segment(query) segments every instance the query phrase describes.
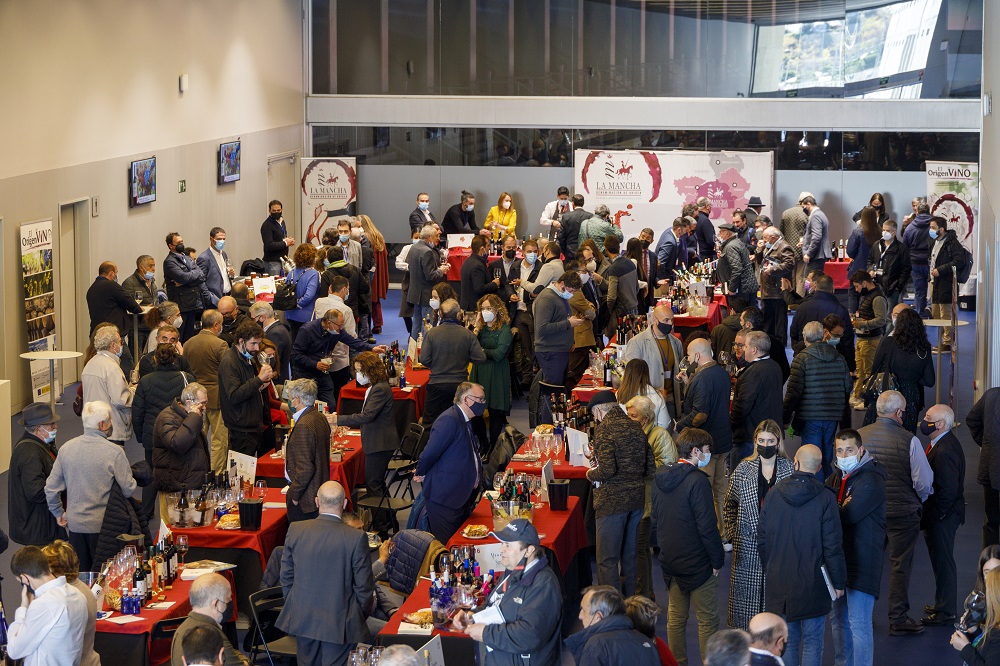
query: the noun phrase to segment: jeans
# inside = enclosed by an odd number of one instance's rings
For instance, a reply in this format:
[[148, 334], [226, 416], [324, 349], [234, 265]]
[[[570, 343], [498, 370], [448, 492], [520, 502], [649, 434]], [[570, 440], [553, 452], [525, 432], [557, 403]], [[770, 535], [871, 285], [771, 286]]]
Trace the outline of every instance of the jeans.
[[914, 549], [920, 533], [920, 512], [919, 508], [912, 513], [901, 515], [887, 516], [886, 527], [890, 568], [888, 608], [890, 625], [899, 624], [905, 621], [909, 610], [908, 589], [912, 572], [912, 564]]
[[668, 644], [680, 666], [688, 665], [686, 637], [686, 626], [689, 614], [689, 607], [693, 605], [698, 624], [700, 654], [704, 657], [707, 651], [707, 640], [719, 630], [719, 602], [718, 598], [719, 576], [711, 575], [701, 587], [689, 592], [682, 590], [676, 582], [667, 578], [668, 590], [667, 635]]
[[282, 269], [282, 265], [280, 261], [267, 261], [263, 263], [267, 265], [268, 272], [270, 276], [277, 277], [281, 275]]
[[834, 457], [834, 439], [840, 423], [836, 421], [805, 421], [801, 436], [802, 444], [812, 444], [818, 447], [822, 453], [822, 468], [816, 475], [822, 482], [832, 474], [832, 465]]
[[821, 666], [822, 662], [825, 624], [826, 616], [817, 617], [788, 623], [788, 635], [787, 646], [783, 659], [785, 666]]
[[833, 607], [829, 615], [834, 645], [836, 666], [873, 666], [873, 623], [872, 618], [875, 599], [873, 595], [848, 588], [844, 596], [833, 602]]
[[596, 539], [598, 584], [612, 586], [628, 597], [635, 594], [638, 576], [637, 545], [639, 524], [644, 511], [639, 509], [623, 513], [612, 514], [596, 518]]
[[911, 276], [914, 288], [914, 309], [921, 315], [927, 306], [927, 291], [929, 275], [929, 265], [911, 265]]
[[892, 330], [891, 314], [893, 310], [899, 303], [903, 301], [903, 290], [902, 290], [891, 293], [886, 293], [887, 305], [887, 313], [889, 314], [885, 328], [885, 334], [888, 335]]
[[410, 333], [410, 337], [416, 341], [422, 332], [424, 319], [425, 316], [431, 314], [432, 310], [429, 305], [417, 304], [413, 305], [412, 325]]

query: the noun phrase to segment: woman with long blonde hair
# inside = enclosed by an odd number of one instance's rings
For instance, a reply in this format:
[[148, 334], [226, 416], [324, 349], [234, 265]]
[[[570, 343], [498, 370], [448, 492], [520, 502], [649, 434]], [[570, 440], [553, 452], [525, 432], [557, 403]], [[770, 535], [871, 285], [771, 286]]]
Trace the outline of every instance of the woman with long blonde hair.
[[473, 364], [469, 380], [483, 386], [486, 399], [486, 406], [489, 411], [489, 442], [491, 447], [503, 431], [511, 408], [511, 391], [509, 354], [512, 343], [512, 335], [507, 308], [496, 294], [488, 294], [477, 301], [478, 313], [476, 319], [475, 330], [478, 340], [486, 355], [486, 362]]
[[962, 631], [956, 629], [949, 642], [955, 650], [959, 651], [962, 658], [968, 666], [995, 666], [1000, 665], [1000, 569], [995, 569], [990, 571], [985, 575], [986, 619], [983, 625], [983, 632], [973, 641]]
[[379, 232], [370, 218], [366, 215], [360, 214], [357, 218], [366, 237], [370, 243], [374, 253], [375, 271], [370, 276], [372, 306], [371, 310], [372, 324], [371, 330], [373, 334], [380, 334], [384, 322], [381, 301], [386, 298], [389, 284], [388, 265], [388, 251], [383, 235]]

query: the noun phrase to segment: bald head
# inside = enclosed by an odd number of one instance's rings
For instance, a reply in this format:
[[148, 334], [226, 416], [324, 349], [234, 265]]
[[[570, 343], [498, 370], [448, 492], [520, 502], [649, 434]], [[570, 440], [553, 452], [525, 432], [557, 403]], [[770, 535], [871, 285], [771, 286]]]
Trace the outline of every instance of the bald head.
[[798, 450], [795, 455], [795, 462], [798, 466], [798, 471], [807, 473], [814, 474], [820, 470], [822, 463], [822, 454], [819, 448], [811, 444], [803, 444]]
[[910, 309], [908, 305], [904, 303], [899, 303], [891, 310], [891, 316], [894, 320], [898, 315], [899, 313], [905, 310]]
[[934, 423], [935, 429], [930, 435], [932, 439], [948, 431], [954, 426], [955, 414], [952, 408], [945, 404], [937, 404], [929, 407], [923, 420]]
[[220, 607], [224, 608], [231, 600], [231, 587], [229, 581], [218, 573], [208, 573], [197, 577], [193, 582], [189, 591], [189, 600], [194, 611], [221, 619], [222, 614]]
[[701, 363], [706, 363], [712, 359], [712, 349], [710, 340], [702, 338], [696, 338], [689, 343], [688, 348], [689, 357], [695, 354], [701, 354]]
[[117, 273], [117, 268], [114, 263], [109, 261], [105, 261], [99, 265], [98, 275], [103, 276], [107, 276], [112, 274]]
[[338, 482], [334, 481], [327, 481], [320, 486], [317, 495], [317, 499], [320, 512], [332, 514], [340, 516], [345, 508], [345, 503], [346, 495], [344, 487]]
[[224, 318], [232, 318], [238, 309], [237, 301], [231, 296], [224, 296], [218, 300], [217, 309]]
[[765, 650], [776, 656], [780, 656], [788, 637], [788, 628], [785, 620], [776, 614], [764, 612], [756, 615], [749, 622], [748, 629], [751, 636], [751, 647]]

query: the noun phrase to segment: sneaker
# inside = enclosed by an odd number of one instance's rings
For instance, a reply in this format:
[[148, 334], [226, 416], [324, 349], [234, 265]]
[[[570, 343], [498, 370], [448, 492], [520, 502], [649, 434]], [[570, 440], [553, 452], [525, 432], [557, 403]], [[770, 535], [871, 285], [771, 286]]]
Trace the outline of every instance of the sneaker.
[[731, 543], [727, 541], [723, 541], [723, 545], [725, 553], [726, 552], [731, 552], [733, 548], [732, 544]]
[[924, 625], [920, 622], [916, 621], [909, 617], [906, 617], [903, 622], [896, 624], [890, 624], [890, 635], [895, 636], [901, 636], [921, 633], [924, 629]]
[[923, 617], [920, 622], [924, 626], [938, 626], [954, 623], [957, 617], [953, 614], [940, 612], [932, 612]]

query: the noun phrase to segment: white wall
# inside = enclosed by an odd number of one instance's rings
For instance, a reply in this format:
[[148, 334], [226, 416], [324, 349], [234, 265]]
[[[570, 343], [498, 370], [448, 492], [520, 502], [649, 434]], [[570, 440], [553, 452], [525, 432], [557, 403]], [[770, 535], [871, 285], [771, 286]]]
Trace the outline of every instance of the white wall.
[[[261, 255], [259, 227], [267, 213], [267, 156], [301, 150], [303, 113], [301, 0], [174, 0], [170, 2], [99, 0], [82, 3], [37, 0], [0, 3], [0, 38], [6, 57], [0, 60], [0, 81], [4, 82], [6, 104], [0, 105], [3, 149], [0, 153], [0, 274], [5, 285], [2, 304], [7, 324], [0, 340], [0, 377], [10, 380], [15, 411], [29, 399], [26, 363], [17, 357], [26, 347], [26, 333], [17, 322], [23, 318], [18, 225], [45, 217], [58, 221], [60, 203], [99, 196], [100, 217], [88, 219], [89, 235], [77, 239], [78, 247], [88, 248], [81, 270], [89, 284], [101, 260], [115, 260], [124, 279], [134, 268], [136, 256], [147, 253], [156, 258], [159, 277], [167, 231], [180, 231], [189, 245], [203, 251], [210, 226], [225, 226], [232, 262]], [[155, 154], [158, 159], [158, 200], [148, 206], [127, 208], [127, 171], [130, 160]], [[216, 183], [216, 152], [221, 141], [242, 138], [242, 181], [220, 187]], [[178, 92], [177, 77], [187, 72], [191, 88], [183, 96]], [[84, 303], [79, 326], [90, 328]], [[184, 179], [188, 190], [179, 195], [176, 181]], [[56, 256], [57, 272], [66, 264], [66, 256]], [[67, 335], [59, 348], [76, 348]]]
[[[978, 281], [977, 310], [981, 315], [1000, 311], [1000, 287], [997, 283], [1000, 272], [997, 268], [997, 261], [1000, 256], [1000, 232], [997, 228], [996, 210], [1000, 210], [1000, 158], [996, 150], [1000, 137], [1000, 97], [1000, 43], [992, 38], [1000, 35], [1000, 6], [995, 2], [985, 2], [984, 9], [983, 76], [982, 81], [982, 93], [992, 95], [994, 102], [993, 113], [982, 120], [980, 171], [980, 208], [979, 245], [976, 253], [978, 268], [983, 272]], [[1000, 385], [1000, 333], [992, 316], [978, 316], [977, 320], [976, 361], [977, 399], [985, 389]]]

